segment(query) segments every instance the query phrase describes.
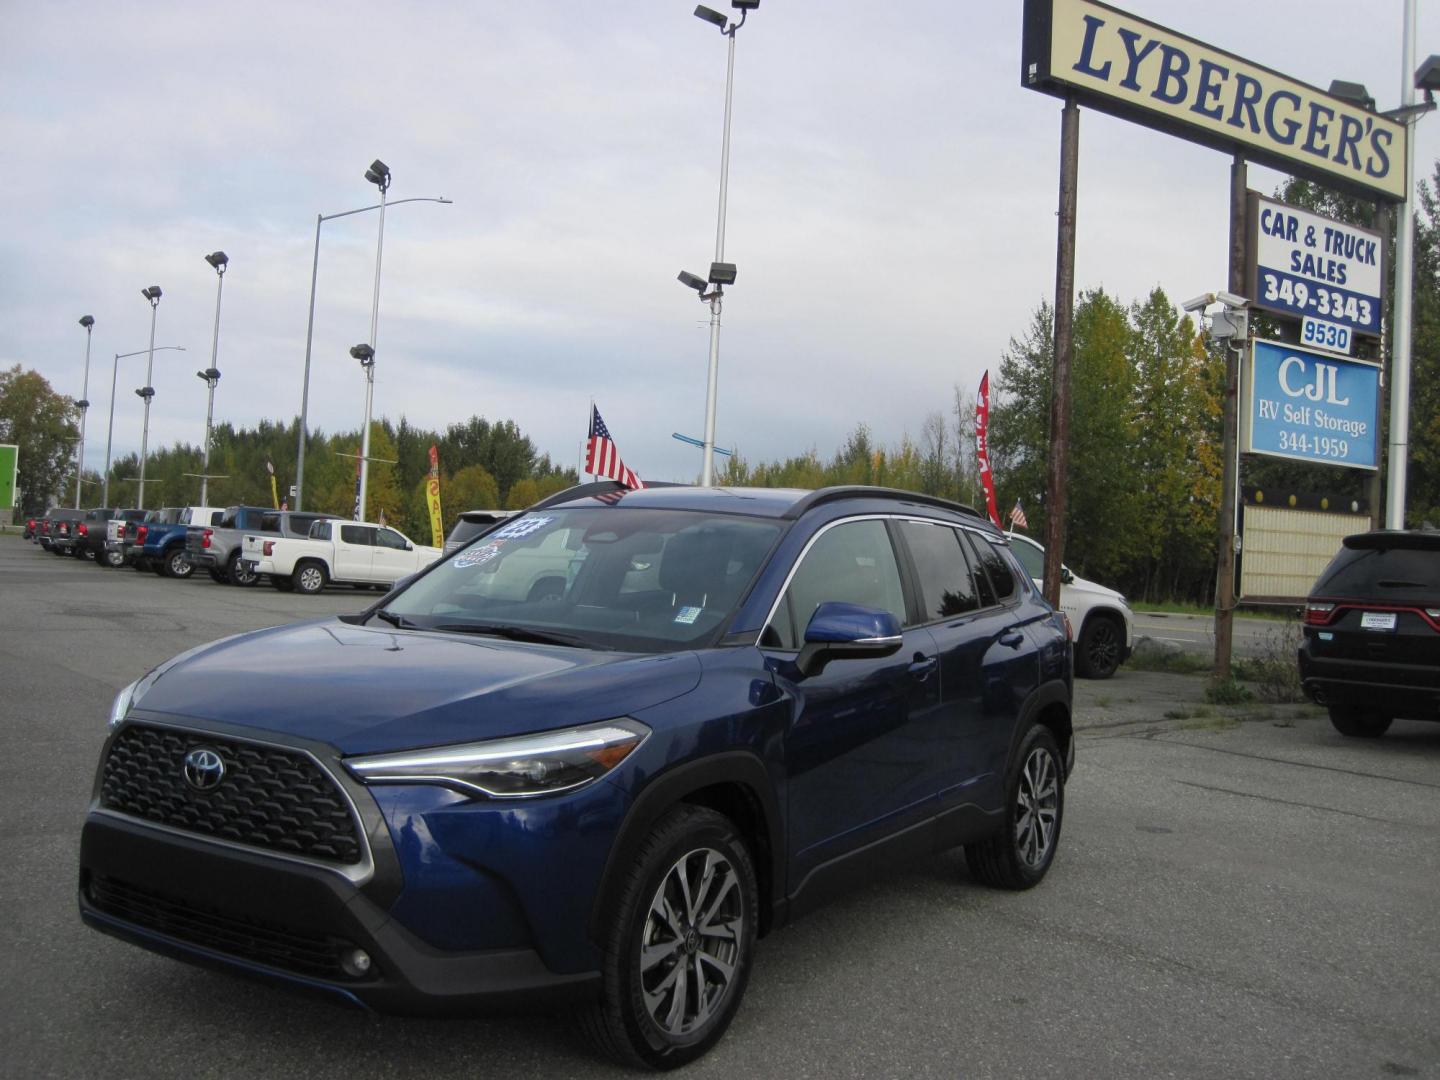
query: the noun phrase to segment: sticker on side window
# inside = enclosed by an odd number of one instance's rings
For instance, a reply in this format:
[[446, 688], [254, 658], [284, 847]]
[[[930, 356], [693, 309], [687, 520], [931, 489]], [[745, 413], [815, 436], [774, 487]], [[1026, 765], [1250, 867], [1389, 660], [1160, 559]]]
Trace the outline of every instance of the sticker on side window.
[[480, 547], [466, 549], [453, 558], [452, 564], [454, 568], [463, 569], [483, 564], [494, 558], [499, 552], [499, 547], [495, 545], [487, 545]]
[[541, 529], [553, 519], [547, 516], [527, 517], [503, 526], [497, 531], [489, 536], [491, 540], [503, 540], [528, 536]]

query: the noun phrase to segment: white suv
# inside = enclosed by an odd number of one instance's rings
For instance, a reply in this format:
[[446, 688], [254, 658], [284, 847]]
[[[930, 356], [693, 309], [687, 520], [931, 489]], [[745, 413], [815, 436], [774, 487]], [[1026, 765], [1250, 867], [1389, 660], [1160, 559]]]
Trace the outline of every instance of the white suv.
[[[1101, 679], [1110, 677], [1131, 654], [1133, 646], [1133, 615], [1124, 596], [1116, 591], [1074, 575], [1068, 568], [1062, 566], [1060, 606], [1076, 630], [1075, 661], [1076, 673], [1082, 677]], [[1010, 548], [1039, 587], [1043, 578], [1044, 547], [1027, 537], [1009, 532]]]

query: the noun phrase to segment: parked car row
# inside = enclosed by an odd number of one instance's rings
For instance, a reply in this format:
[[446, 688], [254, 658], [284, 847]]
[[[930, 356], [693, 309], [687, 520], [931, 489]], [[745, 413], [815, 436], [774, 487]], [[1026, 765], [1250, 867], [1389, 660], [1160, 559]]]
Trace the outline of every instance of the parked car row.
[[[190, 506], [144, 510], [120, 508], [53, 509], [41, 518], [26, 521], [25, 536], [52, 553], [92, 559], [97, 567], [111, 569], [127, 566], [173, 578], [185, 578], [201, 568], [217, 583], [248, 587], [265, 578], [277, 589], [317, 593], [329, 583], [388, 588], [441, 556], [441, 549], [416, 544], [398, 530], [378, 523], [338, 521], [332, 515], [248, 506], [216, 507]], [[247, 545], [253, 556], [245, 559]]]

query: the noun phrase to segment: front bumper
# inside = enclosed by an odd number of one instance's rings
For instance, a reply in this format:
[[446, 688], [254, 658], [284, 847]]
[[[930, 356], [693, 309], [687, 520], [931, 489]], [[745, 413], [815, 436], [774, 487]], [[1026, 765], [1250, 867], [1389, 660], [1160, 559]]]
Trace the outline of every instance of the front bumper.
[[[384, 1012], [433, 1014], [507, 1011], [594, 999], [600, 985], [598, 972], [555, 973], [531, 947], [460, 951], [435, 949], [392, 918], [393, 887], [383, 882], [362, 887], [334, 869], [275, 857], [160, 829], [101, 810], [90, 813], [82, 833], [79, 902], [82, 919], [93, 928], [177, 959], [285, 983]], [[355, 949], [363, 950], [372, 962], [363, 975], [352, 961]]]

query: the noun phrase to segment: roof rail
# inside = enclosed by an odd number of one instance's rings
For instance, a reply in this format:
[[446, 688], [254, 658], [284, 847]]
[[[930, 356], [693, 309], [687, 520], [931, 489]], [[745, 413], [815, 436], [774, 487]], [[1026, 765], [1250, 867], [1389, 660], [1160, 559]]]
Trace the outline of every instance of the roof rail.
[[964, 514], [988, 521], [987, 517], [968, 505], [935, 496], [899, 489], [858, 485], [842, 485], [816, 489], [800, 499], [787, 510], [783, 516], [787, 519], [795, 519], [816, 506], [841, 499], [864, 497], [918, 503]]

